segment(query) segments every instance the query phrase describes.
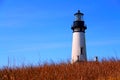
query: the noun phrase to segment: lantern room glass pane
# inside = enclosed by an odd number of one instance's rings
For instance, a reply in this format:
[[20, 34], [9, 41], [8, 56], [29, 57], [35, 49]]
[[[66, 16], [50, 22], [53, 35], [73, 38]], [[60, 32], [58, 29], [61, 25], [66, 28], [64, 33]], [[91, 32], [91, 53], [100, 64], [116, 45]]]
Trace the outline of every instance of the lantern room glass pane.
[[75, 15], [75, 21], [83, 21], [83, 15], [79, 14]]

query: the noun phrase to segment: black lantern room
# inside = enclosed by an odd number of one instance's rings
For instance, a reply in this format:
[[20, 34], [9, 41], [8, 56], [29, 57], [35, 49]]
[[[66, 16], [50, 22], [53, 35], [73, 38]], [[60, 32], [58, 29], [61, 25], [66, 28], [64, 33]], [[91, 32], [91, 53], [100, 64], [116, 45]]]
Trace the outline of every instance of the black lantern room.
[[75, 22], [74, 20], [73, 25], [71, 28], [73, 31], [74, 32], [85, 32], [85, 31], [87, 28], [84, 23], [83, 16], [84, 14], [79, 11], [81, 10], [78, 10], [78, 12], [74, 14], [75, 18]]

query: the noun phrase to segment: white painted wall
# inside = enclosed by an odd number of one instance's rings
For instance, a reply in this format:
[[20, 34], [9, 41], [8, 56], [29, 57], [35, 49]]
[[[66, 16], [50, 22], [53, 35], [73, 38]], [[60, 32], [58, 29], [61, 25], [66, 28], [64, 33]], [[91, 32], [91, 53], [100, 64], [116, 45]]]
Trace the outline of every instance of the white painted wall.
[[[85, 37], [85, 33], [83, 32], [73, 32], [73, 36], [72, 47], [72, 63], [77, 61], [77, 59], [78, 57], [76, 56], [79, 56], [79, 60], [82, 61], [86, 61], [87, 59], [86, 52], [86, 48]], [[83, 49], [83, 54], [81, 54], [81, 46]]]

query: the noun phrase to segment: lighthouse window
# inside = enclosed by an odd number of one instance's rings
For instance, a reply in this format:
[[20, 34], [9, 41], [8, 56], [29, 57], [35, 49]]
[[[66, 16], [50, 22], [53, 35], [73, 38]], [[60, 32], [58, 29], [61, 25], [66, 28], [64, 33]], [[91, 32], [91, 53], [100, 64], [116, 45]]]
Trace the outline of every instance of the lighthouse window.
[[79, 29], [81, 28], [75, 28], [74, 31], [76, 31], [76, 32], [81, 30]]
[[83, 53], [83, 47], [81, 47], [81, 56]]

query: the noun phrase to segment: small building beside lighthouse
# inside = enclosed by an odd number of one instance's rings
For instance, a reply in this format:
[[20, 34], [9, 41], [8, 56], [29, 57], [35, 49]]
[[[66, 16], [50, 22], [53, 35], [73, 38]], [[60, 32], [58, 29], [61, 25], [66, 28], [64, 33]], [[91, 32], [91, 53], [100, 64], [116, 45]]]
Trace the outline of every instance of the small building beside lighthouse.
[[87, 61], [86, 46], [85, 35], [85, 31], [87, 28], [85, 25], [85, 23], [83, 19], [83, 15], [85, 15], [79, 11], [81, 10], [78, 10], [78, 12], [74, 14], [75, 18], [75, 19], [71, 28], [73, 32], [72, 43], [72, 58], [71, 63], [73, 63], [81, 61]]

